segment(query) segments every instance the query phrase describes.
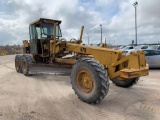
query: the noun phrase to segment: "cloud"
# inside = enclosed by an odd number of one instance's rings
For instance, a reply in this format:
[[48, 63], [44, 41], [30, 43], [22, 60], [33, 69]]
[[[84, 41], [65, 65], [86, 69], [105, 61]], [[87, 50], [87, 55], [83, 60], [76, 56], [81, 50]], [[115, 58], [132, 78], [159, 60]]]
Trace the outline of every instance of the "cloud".
[[[110, 38], [114, 41], [116, 41], [117, 44], [127, 44], [131, 43], [132, 40], [135, 40], [135, 16], [134, 18], [135, 13], [134, 8], [132, 5], [135, 1], [131, 0], [127, 1], [124, 1], [119, 4], [119, 10], [117, 14], [113, 15], [113, 16], [110, 21], [110, 22], [107, 23], [106, 26], [109, 30], [108, 34], [112, 34], [114, 36]], [[151, 1], [146, 3], [146, 1], [142, 0], [141, 0], [137, 8], [137, 22], [138, 30], [138, 43], [142, 44], [145, 43], [151, 43], [155, 42], [155, 43], [159, 41], [159, 37], [160, 37], [158, 33], [160, 32], [160, 29], [158, 21], [160, 17], [159, 16], [159, 12], [158, 14], [157, 9], [159, 9], [159, 5], [158, 7], [159, 1], [157, 0]], [[150, 13], [154, 13], [155, 14], [150, 14]]]
[[[132, 0], [94, 0], [96, 1], [90, 0], [87, 1], [83, 0], [59, 0], [61, 1], [53, 0], [47, 0], [43, 1], [39, 0], [24, 0], [26, 1], [18, 0], [1, 0], [0, 3], [2, 7], [0, 7], [1, 12], [0, 13], [0, 44], [21, 44], [23, 39], [29, 39], [29, 31], [28, 27], [31, 22], [42, 17], [43, 18], [57, 19], [62, 20], [61, 28], [62, 30], [63, 36], [69, 40], [72, 38], [78, 39], [79, 37], [81, 26], [84, 25], [85, 27], [83, 38], [86, 44], [88, 39], [87, 32], [89, 35], [90, 43], [97, 43], [100, 39], [100, 24], [102, 24], [103, 32], [103, 42], [105, 38], [113, 44], [127, 44], [131, 43], [131, 41], [135, 39], [135, 20], [134, 16], [135, 14], [134, 7], [131, 5], [136, 1]], [[147, 1], [143, 0], [138, 1], [139, 4], [137, 8], [138, 43], [145, 43], [158, 42], [160, 37], [159, 32], [160, 34], [160, 26], [159, 21], [160, 17], [159, 8], [160, 1], [158, 0]]]

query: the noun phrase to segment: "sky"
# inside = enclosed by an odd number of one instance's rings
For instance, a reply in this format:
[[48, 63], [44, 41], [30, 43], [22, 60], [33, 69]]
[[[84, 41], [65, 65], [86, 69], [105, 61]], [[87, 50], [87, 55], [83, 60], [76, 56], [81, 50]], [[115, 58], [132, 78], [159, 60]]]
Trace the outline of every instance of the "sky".
[[[131, 43], [135, 38], [135, 9], [133, 6], [134, 0], [0, 0], [0, 45], [5, 45], [22, 44], [22, 40], [29, 40], [29, 23], [36, 20], [40, 18], [46, 18], [60, 20], [62, 21], [61, 28], [63, 37], [67, 40], [73, 39], [71, 38], [79, 39], [81, 28], [84, 24], [83, 43], [88, 43], [88, 37], [90, 43], [95, 44], [100, 42], [101, 38], [101, 29], [100, 24], [102, 24], [102, 37], [103, 43], [106, 38], [106, 42], [115, 45], [126, 45]], [[138, 4], [137, 9], [137, 40], [138, 44], [151, 43], [160, 43], [160, 9], [159, 4], [160, 6], [160, 0], [137, 0]]]

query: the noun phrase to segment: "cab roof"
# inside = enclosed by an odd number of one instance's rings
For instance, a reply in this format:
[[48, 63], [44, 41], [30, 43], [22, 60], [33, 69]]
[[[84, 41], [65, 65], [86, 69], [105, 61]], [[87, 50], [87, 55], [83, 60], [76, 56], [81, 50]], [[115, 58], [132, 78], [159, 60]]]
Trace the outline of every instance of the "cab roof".
[[63, 21], [50, 19], [43, 18], [39, 18], [39, 19], [29, 24], [31, 25], [36, 24], [40, 24], [42, 22], [51, 23], [55, 23], [55, 22], [59, 24]]

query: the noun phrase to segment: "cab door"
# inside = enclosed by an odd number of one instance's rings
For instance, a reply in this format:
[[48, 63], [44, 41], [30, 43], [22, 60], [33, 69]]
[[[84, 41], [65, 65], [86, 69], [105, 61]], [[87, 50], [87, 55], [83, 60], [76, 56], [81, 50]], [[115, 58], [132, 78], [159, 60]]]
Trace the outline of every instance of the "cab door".
[[32, 54], [36, 55], [37, 53], [37, 44], [36, 33], [36, 29], [34, 25], [30, 25], [29, 29], [30, 35], [30, 48], [31, 52], [30, 50], [31, 54]]

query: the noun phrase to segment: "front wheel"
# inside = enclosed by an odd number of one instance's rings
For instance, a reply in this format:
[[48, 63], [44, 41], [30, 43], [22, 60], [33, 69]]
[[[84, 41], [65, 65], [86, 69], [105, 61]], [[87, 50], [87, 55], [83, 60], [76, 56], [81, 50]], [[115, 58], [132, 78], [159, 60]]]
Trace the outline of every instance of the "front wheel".
[[83, 59], [78, 60], [73, 66], [71, 73], [71, 81], [72, 87], [77, 95], [79, 99], [85, 102], [93, 104], [99, 103], [107, 94], [109, 89], [109, 82], [108, 77], [106, 71], [103, 67], [103, 66], [98, 63], [97, 61], [87, 58], [83, 58]]
[[136, 78], [129, 78], [124, 80], [120, 80], [116, 78], [115, 78], [111, 81], [118, 86], [121, 87], [127, 88], [132, 86], [138, 82], [139, 78], [138, 77]]

